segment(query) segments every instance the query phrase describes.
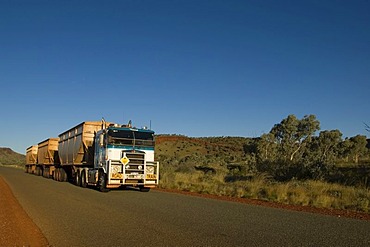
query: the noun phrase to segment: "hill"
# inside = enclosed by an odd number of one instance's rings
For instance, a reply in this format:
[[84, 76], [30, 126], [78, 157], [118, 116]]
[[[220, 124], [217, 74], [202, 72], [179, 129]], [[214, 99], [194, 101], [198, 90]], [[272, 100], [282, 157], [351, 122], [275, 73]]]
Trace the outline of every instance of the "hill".
[[0, 149], [0, 165], [7, 166], [12, 165], [21, 166], [25, 165], [25, 155], [14, 152], [12, 149], [3, 147], [1, 148]]
[[202, 137], [198, 138], [179, 135], [158, 135], [156, 138], [156, 159], [161, 162], [163, 168], [169, 165], [177, 171], [190, 171], [197, 167], [199, 168], [204, 167], [215, 169], [221, 168], [231, 164], [245, 164], [246, 159], [244, 147], [253, 140], [252, 138], [238, 137]]
[[[160, 162], [160, 188], [180, 190], [213, 195], [247, 198], [286, 204], [324, 208], [350, 210], [370, 213], [369, 202], [370, 195], [369, 186], [369, 169], [363, 165], [357, 163], [355, 167], [338, 167], [334, 164], [315, 166], [305, 174], [319, 174], [321, 177], [300, 177], [296, 176], [291, 179], [282, 180], [278, 175], [288, 172], [299, 175], [299, 171], [308, 167], [299, 163], [295, 166], [288, 166], [284, 163], [276, 163], [263, 161], [259, 163], [255, 153], [259, 147], [255, 145], [262, 139], [256, 138], [232, 137], [207, 137], [197, 138], [178, 135], [157, 135], [156, 140], [155, 152], [156, 160]], [[266, 169], [271, 167], [271, 171]]]

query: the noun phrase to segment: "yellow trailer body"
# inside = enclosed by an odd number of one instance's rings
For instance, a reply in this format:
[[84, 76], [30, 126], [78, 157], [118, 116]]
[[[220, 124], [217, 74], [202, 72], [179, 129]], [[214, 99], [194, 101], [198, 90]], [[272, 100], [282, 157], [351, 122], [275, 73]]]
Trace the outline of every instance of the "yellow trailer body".
[[59, 135], [59, 143], [58, 148], [59, 152], [60, 164], [63, 166], [71, 165], [76, 166], [82, 165], [89, 166], [93, 166], [94, 160], [94, 153], [93, 146], [95, 133], [103, 127], [101, 121], [93, 121], [89, 122], [84, 122], [66, 131]]
[[36, 165], [37, 163], [38, 146], [39, 145], [34, 145], [26, 149], [26, 165]]
[[27, 173], [31, 173], [35, 174], [36, 172], [36, 167], [38, 160], [37, 162], [38, 149], [38, 145], [34, 145], [29, 147], [26, 149], [26, 161], [25, 170]]
[[57, 164], [59, 163], [58, 152], [58, 144], [59, 138], [50, 138], [38, 144], [38, 164], [41, 165], [52, 165]]

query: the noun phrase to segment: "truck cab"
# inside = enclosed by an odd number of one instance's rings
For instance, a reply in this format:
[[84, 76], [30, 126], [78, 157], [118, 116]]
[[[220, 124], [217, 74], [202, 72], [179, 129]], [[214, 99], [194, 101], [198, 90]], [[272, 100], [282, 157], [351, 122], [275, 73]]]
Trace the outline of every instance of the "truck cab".
[[159, 181], [159, 163], [154, 161], [154, 131], [145, 128], [139, 129], [128, 126], [112, 125], [108, 127], [100, 130], [96, 132], [94, 142], [94, 168], [88, 171], [88, 184], [98, 185], [101, 191], [105, 191], [111, 188], [117, 188], [121, 186], [128, 186], [139, 187], [141, 191], [148, 191], [152, 188], [157, 186]]

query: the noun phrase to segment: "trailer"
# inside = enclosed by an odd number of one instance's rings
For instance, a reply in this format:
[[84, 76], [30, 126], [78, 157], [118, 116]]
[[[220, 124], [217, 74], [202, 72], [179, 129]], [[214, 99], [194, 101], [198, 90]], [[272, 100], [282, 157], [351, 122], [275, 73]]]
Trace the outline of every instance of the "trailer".
[[132, 127], [130, 123], [126, 125], [121, 125], [103, 121], [85, 121], [66, 131], [61, 133], [57, 138], [50, 138], [38, 144], [38, 160], [35, 165], [37, 171], [45, 177], [52, 177], [57, 181], [69, 181], [74, 183], [78, 186], [85, 187], [90, 186], [97, 187], [101, 192], [106, 192], [113, 188], [126, 187], [138, 187], [141, 191], [146, 192], [159, 185], [159, 162], [154, 161], [154, 131], [144, 128], [139, 129]]
[[28, 173], [36, 174], [37, 157], [38, 149], [38, 145], [34, 145], [29, 147], [26, 149], [26, 159], [25, 172]]
[[81, 168], [88, 169], [93, 167], [94, 161], [94, 139], [96, 132], [104, 127], [100, 121], [92, 121], [88, 122], [84, 122], [60, 134], [59, 137], [58, 149], [60, 162], [60, 166], [56, 167], [55, 176], [55, 180], [60, 181], [65, 181], [70, 180], [74, 181], [76, 185], [81, 186]]
[[38, 153], [37, 155], [38, 161], [37, 163], [38, 175], [41, 175], [47, 178], [52, 178], [55, 170], [55, 166], [59, 165], [58, 146], [59, 138], [50, 138], [48, 139], [43, 141], [38, 144]]

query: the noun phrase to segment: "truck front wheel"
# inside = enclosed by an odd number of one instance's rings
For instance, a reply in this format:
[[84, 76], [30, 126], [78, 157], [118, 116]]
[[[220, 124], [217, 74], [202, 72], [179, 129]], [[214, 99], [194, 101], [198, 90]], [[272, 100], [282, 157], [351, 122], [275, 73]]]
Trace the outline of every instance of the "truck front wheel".
[[106, 176], [102, 171], [99, 176], [99, 181], [98, 186], [100, 191], [103, 192], [107, 192], [110, 190], [105, 186], [107, 185], [107, 181]]

